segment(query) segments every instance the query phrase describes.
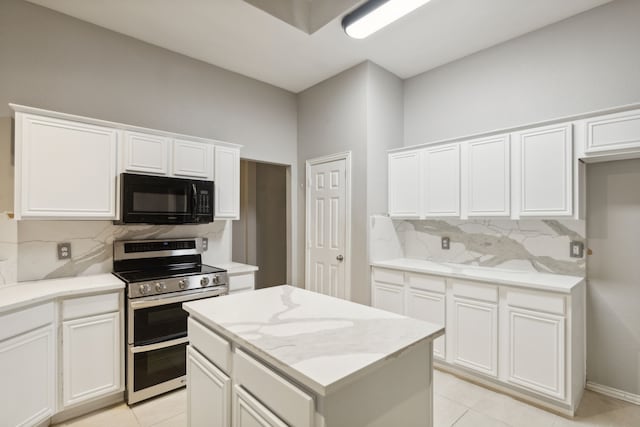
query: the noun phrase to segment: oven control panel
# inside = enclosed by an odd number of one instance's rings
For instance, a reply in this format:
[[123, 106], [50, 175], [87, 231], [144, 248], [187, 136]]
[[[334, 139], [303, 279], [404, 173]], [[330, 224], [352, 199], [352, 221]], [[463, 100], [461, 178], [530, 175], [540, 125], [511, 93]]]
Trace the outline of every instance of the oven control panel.
[[219, 286], [228, 285], [228, 278], [227, 273], [216, 273], [212, 274], [197, 275], [173, 278], [168, 278], [145, 282], [131, 283], [128, 286], [128, 297], [133, 298], [156, 295], [187, 290], [212, 287]]

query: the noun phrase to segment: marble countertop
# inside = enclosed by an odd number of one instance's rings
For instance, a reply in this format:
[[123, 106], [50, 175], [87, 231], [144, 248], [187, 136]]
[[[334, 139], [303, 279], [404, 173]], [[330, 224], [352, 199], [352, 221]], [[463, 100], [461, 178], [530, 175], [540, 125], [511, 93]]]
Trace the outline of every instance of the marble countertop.
[[256, 266], [247, 264], [245, 264], [234, 262], [230, 262], [232, 263], [216, 264], [215, 267], [221, 268], [227, 270], [228, 275], [235, 275], [244, 274], [257, 271], [260, 269]]
[[421, 273], [479, 281], [489, 281], [493, 283], [563, 293], [570, 293], [573, 288], [584, 281], [583, 277], [527, 271], [508, 270], [495, 268], [448, 263], [441, 263], [417, 259], [400, 258], [385, 261], [371, 262], [370, 266]]
[[26, 282], [21, 282], [6, 286], [0, 287], [0, 313], [7, 312], [25, 306], [32, 305], [36, 303], [49, 301], [61, 297], [79, 296], [85, 294], [123, 289], [126, 285], [121, 280], [111, 274], [100, 274], [96, 275], [83, 276]]
[[444, 333], [443, 327], [370, 307], [308, 291], [291, 286], [283, 285], [240, 294], [185, 303], [183, 307], [196, 319], [208, 327], [238, 344], [320, 395], [326, 395], [376, 369], [409, 347], [424, 340], [432, 340]]

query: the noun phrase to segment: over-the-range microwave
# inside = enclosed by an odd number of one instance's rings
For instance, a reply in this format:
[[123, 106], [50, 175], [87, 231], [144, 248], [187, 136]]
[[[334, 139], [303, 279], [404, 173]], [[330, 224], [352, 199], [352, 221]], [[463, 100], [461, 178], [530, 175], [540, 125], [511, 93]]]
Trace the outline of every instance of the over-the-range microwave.
[[214, 218], [214, 181], [209, 181], [123, 173], [120, 177], [121, 185], [121, 215], [118, 224], [201, 224], [213, 222]]

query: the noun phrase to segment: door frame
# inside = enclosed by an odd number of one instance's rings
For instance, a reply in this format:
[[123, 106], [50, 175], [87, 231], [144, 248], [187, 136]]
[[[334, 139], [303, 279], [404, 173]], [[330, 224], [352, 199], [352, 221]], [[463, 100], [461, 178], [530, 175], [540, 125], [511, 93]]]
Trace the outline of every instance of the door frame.
[[311, 185], [310, 172], [312, 166], [339, 160], [345, 160], [345, 170], [346, 174], [345, 181], [345, 257], [344, 265], [345, 271], [345, 298], [351, 301], [351, 222], [352, 218], [351, 199], [352, 182], [351, 169], [351, 151], [348, 151], [306, 160], [305, 183], [305, 285], [305, 289], [308, 289], [310, 277], [310, 206], [311, 202], [310, 195], [310, 189]]

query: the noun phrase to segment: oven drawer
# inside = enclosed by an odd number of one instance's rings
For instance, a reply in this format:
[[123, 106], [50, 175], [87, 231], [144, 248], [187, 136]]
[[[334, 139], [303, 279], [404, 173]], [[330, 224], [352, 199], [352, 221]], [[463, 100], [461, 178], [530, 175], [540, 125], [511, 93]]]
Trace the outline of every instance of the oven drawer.
[[66, 320], [108, 313], [119, 311], [120, 305], [120, 292], [113, 293], [103, 294], [76, 298], [66, 299], [62, 301], [62, 309], [63, 319]]
[[226, 373], [230, 373], [231, 361], [231, 347], [228, 341], [193, 319], [188, 318], [188, 333], [189, 343], [220, 369]]

